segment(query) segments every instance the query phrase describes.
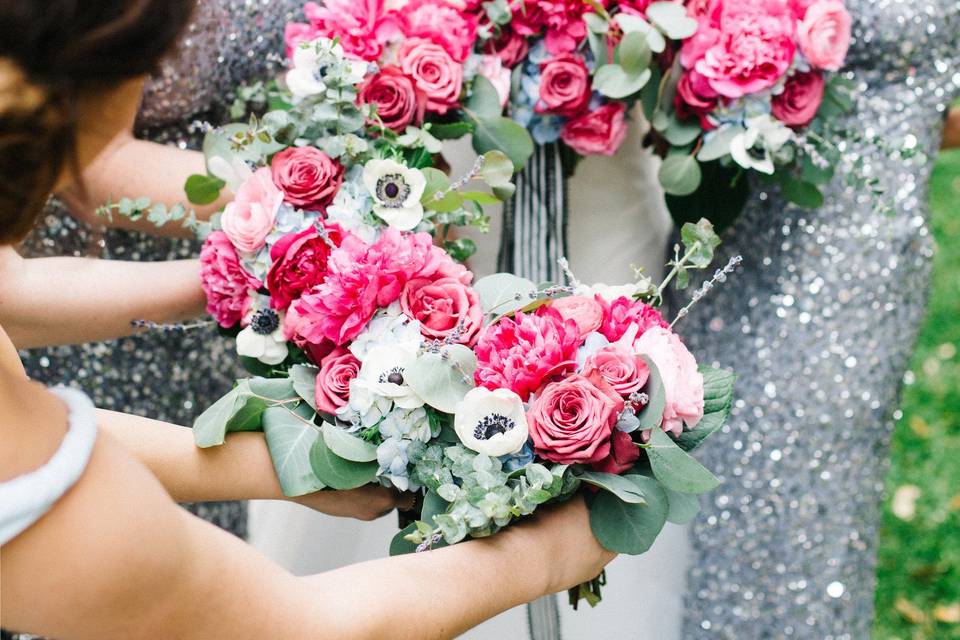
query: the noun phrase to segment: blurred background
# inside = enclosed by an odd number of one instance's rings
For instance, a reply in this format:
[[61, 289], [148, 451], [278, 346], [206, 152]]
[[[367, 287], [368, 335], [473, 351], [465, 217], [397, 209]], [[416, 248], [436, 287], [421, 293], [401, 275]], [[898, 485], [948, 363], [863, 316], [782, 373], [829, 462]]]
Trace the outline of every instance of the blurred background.
[[960, 160], [960, 150], [941, 153], [931, 185], [932, 229], [938, 246], [927, 318], [905, 384], [902, 411], [893, 441], [892, 465], [887, 478], [878, 567], [877, 615], [874, 636], [876, 640], [960, 639]]

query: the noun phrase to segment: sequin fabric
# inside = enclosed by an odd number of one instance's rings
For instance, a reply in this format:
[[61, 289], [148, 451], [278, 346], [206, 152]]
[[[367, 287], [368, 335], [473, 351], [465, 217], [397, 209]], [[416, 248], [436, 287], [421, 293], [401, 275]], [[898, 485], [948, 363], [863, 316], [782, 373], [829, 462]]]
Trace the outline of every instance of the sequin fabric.
[[722, 478], [722, 486], [712, 494], [692, 529], [693, 560], [688, 587], [683, 638], [861, 640], [871, 636], [879, 510], [899, 392], [924, 311], [933, 247], [927, 224], [927, 188], [945, 113], [960, 86], [960, 4], [953, 0], [846, 0], [855, 23], [847, 75], [856, 81], [861, 104], [854, 120], [868, 133], [922, 152], [912, 159], [890, 157], [875, 147], [846, 145], [847, 157], [865, 154], [867, 175], [876, 176], [886, 188], [896, 211], [889, 215], [874, 211], [870, 195], [836, 180], [826, 191], [825, 206], [812, 211], [788, 205], [776, 189], [757, 185], [744, 213], [725, 235], [718, 263], [740, 253], [745, 260], [738, 274], [700, 303], [679, 326], [689, 345], [702, 361], [728, 367], [739, 373], [734, 411], [729, 426], [702, 450], [702, 461]]
[[[299, 16], [302, 0], [202, 0], [176, 51], [145, 90], [143, 106], [138, 118], [138, 137], [191, 149], [198, 148], [202, 137], [193, 123], [200, 121], [225, 122], [235, 86], [245, 81], [265, 78], [278, 68], [283, 51], [283, 25], [289, 20]], [[83, 389], [99, 407], [136, 414], [190, 426], [195, 416], [228, 390], [239, 373], [231, 346], [211, 328], [181, 333], [153, 333], [107, 342], [21, 352], [28, 374], [46, 384], [69, 384]], [[41, 226], [24, 244], [24, 253], [29, 256], [92, 255], [112, 259], [150, 261], [196, 257], [200, 246], [195, 241], [162, 239], [135, 232], [94, 229], [71, 218], [59, 201], [51, 201]], [[225, 502], [187, 505], [191, 511], [243, 538], [247, 534], [246, 503]]]

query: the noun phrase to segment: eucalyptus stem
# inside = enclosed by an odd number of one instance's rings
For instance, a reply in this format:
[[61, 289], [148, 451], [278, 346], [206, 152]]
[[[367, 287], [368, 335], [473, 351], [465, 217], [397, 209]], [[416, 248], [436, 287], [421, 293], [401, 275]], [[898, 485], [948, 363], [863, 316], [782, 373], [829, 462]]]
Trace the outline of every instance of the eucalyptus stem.
[[674, 265], [672, 269], [658, 287], [656, 295], [657, 301], [662, 301], [664, 292], [666, 288], [685, 266], [690, 257], [702, 249], [702, 243], [698, 240], [689, 248], [682, 258], [674, 261]]

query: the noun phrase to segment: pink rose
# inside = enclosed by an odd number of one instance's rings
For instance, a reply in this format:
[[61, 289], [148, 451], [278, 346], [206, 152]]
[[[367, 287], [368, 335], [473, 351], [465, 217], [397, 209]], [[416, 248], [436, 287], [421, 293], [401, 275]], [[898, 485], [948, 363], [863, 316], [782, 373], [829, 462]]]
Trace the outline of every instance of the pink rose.
[[789, 0], [790, 7], [795, 19], [799, 21], [803, 19], [806, 14], [807, 8], [819, 0]]
[[201, 274], [201, 285], [207, 297], [207, 313], [214, 317], [221, 326], [227, 328], [238, 325], [250, 309], [249, 291], [260, 289], [261, 282], [242, 268], [234, 246], [223, 232], [215, 231], [207, 237], [200, 252]]
[[601, 155], [610, 156], [614, 155], [625, 138], [627, 133], [625, 118], [626, 104], [619, 101], [611, 101], [595, 109], [568, 121], [564, 124], [561, 134], [561, 140], [580, 155]]
[[583, 112], [588, 106], [591, 94], [590, 74], [582, 58], [575, 54], [561, 54], [541, 63], [540, 98], [535, 109], [539, 113], [550, 113], [568, 117], [573, 117]]
[[[267, 287], [270, 292], [270, 307], [280, 310], [285, 309], [305, 292], [323, 281], [327, 272], [327, 264], [332, 248], [314, 227], [305, 230], [283, 236], [271, 247], [270, 254], [272, 264], [266, 278]], [[329, 241], [336, 245], [341, 244], [343, 235], [338, 226], [328, 224], [326, 228]]]
[[717, 127], [706, 117], [719, 105], [719, 96], [705, 77], [693, 70], [688, 70], [682, 74], [678, 82], [674, 105], [678, 116], [682, 121], [692, 117], [698, 118], [703, 129], [708, 131]]
[[487, 41], [484, 49], [486, 53], [496, 55], [500, 58], [504, 66], [511, 69], [526, 58], [529, 48], [529, 44], [527, 38], [520, 35], [507, 25], [502, 28], [500, 35], [496, 38]]
[[435, 280], [417, 278], [407, 283], [400, 297], [401, 309], [405, 315], [419, 322], [422, 334], [428, 339], [443, 340], [457, 334], [456, 342], [470, 346], [476, 342], [478, 332], [483, 324], [483, 313], [478, 296], [472, 288], [453, 278], [442, 278]]
[[772, 97], [772, 116], [789, 126], [803, 127], [809, 124], [815, 116], [823, 100], [825, 82], [820, 72], [812, 71], [793, 75], [786, 83], [782, 92]]
[[634, 349], [639, 354], [648, 356], [656, 366], [664, 385], [666, 403], [661, 428], [665, 431], [678, 436], [683, 430], [685, 425], [693, 429], [703, 416], [704, 410], [704, 384], [695, 359], [676, 334], [667, 329], [654, 326], [642, 334], [634, 343]]
[[257, 170], [238, 190], [233, 201], [225, 206], [221, 219], [222, 229], [239, 251], [254, 252], [264, 246], [266, 237], [273, 228], [278, 210], [283, 202], [284, 194], [274, 183], [270, 169], [265, 167]]
[[580, 342], [578, 328], [573, 320], [566, 320], [554, 309], [544, 305], [531, 314], [518, 313], [482, 329], [475, 349], [478, 361], [475, 377], [476, 384], [490, 389], [507, 388], [518, 394], [524, 402], [550, 377], [572, 371], [575, 367], [576, 352]]
[[441, 45], [454, 60], [462, 63], [467, 59], [473, 47], [477, 33], [478, 17], [460, 10], [445, 0], [414, 0], [404, 5], [401, 12], [401, 29], [407, 38], [424, 38]]
[[593, 299], [585, 296], [569, 296], [554, 300], [550, 306], [559, 312], [565, 320], [573, 320], [578, 327], [580, 340], [584, 339], [587, 335], [597, 330], [601, 325], [603, 317], [603, 307]]
[[413, 38], [403, 42], [397, 52], [398, 61], [403, 72], [412, 78], [420, 92], [426, 96], [426, 109], [431, 112], [442, 115], [458, 105], [463, 82], [463, 66], [458, 63], [440, 46], [428, 40]]
[[631, 324], [636, 324], [638, 328], [638, 336], [653, 327], [670, 328], [656, 309], [642, 302], [625, 297], [618, 298], [612, 302], [608, 302], [598, 295], [595, 300], [602, 306], [604, 314], [600, 331], [610, 342], [616, 342], [622, 338]]
[[309, 1], [304, 7], [304, 14], [320, 36], [338, 39], [347, 54], [368, 61], [375, 61], [382, 55], [385, 44], [401, 36], [395, 16], [387, 11], [384, 0], [324, 0], [322, 5]]
[[345, 168], [338, 162], [332, 159], [325, 153], [313, 147], [290, 147], [274, 155], [271, 164], [272, 177], [275, 185], [284, 192], [285, 199], [289, 204], [311, 210], [322, 211], [332, 202], [342, 183]]
[[737, 98], [772, 87], [788, 70], [793, 60], [796, 47], [794, 39], [794, 20], [785, 0], [727, 0], [723, 6], [718, 27], [719, 33], [716, 41], [696, 62], [694, 68], [707, 78], [712, 88], [720, 95], [731, 98]]
[[536, 36], [545, 31], [545, 42], [548, 52], [554, 55], [575, 51], [586, 37], [586, 25], [582, 15], [588, 11], [588, 4], [582, 0], [521, 0], [513, 4], [512, 27], [517, 34], [527, 37]]
[[590, 467], [595, 471], [620, 475], [625, 473], [631, 469], [640, 456], [640, 449], [629, 434], [615, 429], [611, 438], [609, 455]]
[[534, 444], [535, 453], [544, 459], [563, 464], [585, 464], [596, 463], [608, 456], [611, 447], [610, 438], [615, 424], [624, 406], [622, 398], [598, 376], [591, 379], [580, 375], [574, 375], [560, 381], [547, 384], [533, 402], [527, 414], [529, 432]]
[[284, 35], [285, 49], [287, 58], [292, 60], [294, 51], [300, 44], [317, 39], [320, 35], [316, 28], [309, 24], [292, 22], [285, 25]]
[[417, 90], [413, 80], [396, 66], [385, 66], [375, 75], [367, 79], [360, 90], [359, 99], [361, 103], [375, 105], [377, 116], [385, 127], [400, 134], [411, 124], [419, 125], [423, 121], [426, 104], [425, 96]]
[[350, 381], [356, 377], [360, 368], [360, 362], [347, 348], [337, 347], [320, 361], [319, 370], [316, 380], [315, 387], [316, 406], [319, 411], [330, 414], [335, 414], [338, 409], [346, 405], [349, 399]]
[[509, 99], [511, 87], [511, 73], [509, 69], [504, 66], [501, 58], [495, 55], [484, 55], [480, 57], [478, 69], [478, 74], [490, 81], [496, 90], [500, 101], [500, 106], [504, 107]]
[[621, 397], [628, 398], [633, 394], [640, 391], [648, 381], [649, 375], [649, 369], [642, 357], [623, 345], [612, 344], [602, 348], [587, 358], [583, 370], [583, 375], [588, 376], [595, 373], [601, 377], [614, 388]]
[[803, 19], [797, 27], [797, 35], [801, 51], [814, 67], [831, 71], [839, 70], [843, 66], [850, 44], [852, 19], [841, 0], [819, 0], [808, 7]]

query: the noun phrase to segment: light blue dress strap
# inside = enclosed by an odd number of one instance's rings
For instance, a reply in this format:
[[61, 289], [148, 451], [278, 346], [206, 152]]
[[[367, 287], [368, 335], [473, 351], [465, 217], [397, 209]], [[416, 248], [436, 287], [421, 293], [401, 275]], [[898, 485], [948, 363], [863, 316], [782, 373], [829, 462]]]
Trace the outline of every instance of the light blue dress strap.
[[86, 395], [76, 390], [63, 387], [50, 389], [68, 406], [68, 429], [58, 449], [49, 460], [41, 467], [0, 484], [0, 545], [4, 544], [28, 528], [43, 516], [80, 478], [90, 459], [97, 433], [94, 406]]

